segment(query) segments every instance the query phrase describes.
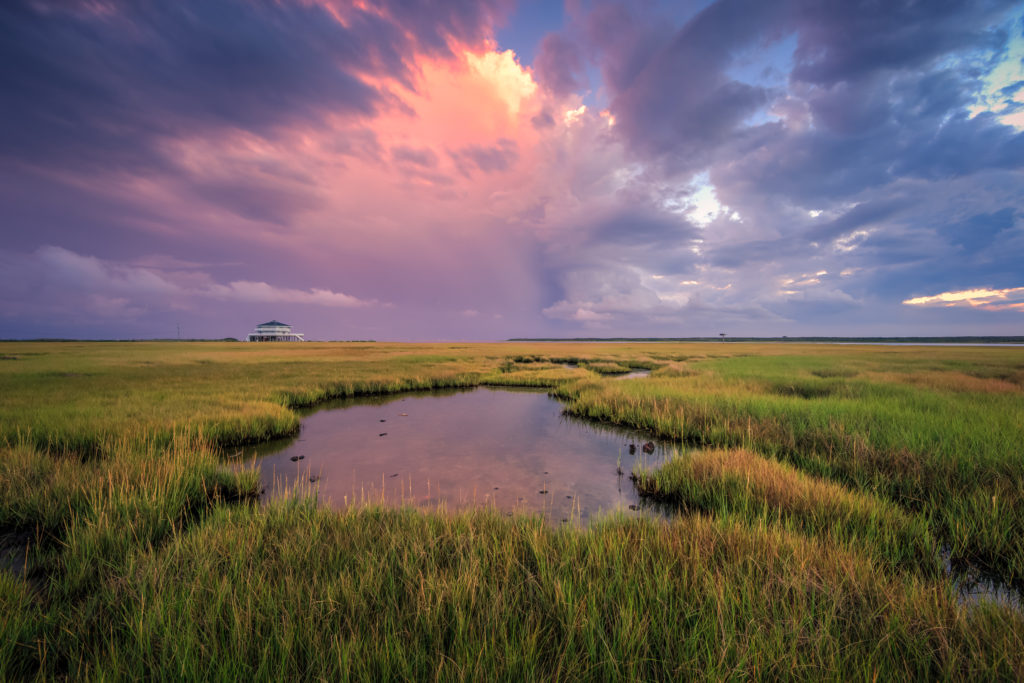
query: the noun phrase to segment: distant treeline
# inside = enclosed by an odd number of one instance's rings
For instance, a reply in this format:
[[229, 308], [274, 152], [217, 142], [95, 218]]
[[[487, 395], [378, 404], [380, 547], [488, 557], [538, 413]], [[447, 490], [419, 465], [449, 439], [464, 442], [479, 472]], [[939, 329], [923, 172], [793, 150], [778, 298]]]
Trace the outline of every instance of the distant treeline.
[[521, 342], [712, 342], [757, 342], [832, 343], [896, 343], [919, 344], [1024, 344], [1024, 336], [961, 336], [939, 337], [755, 337], [717, 337], [604, 337], [544, 338], [511, 338], [506, 341]]

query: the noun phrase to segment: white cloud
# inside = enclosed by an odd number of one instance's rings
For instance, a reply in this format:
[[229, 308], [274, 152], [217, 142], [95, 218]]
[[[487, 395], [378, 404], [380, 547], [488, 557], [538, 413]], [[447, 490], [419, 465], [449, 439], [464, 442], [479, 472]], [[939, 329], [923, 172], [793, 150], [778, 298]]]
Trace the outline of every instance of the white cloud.
[[[278, 287], [265, 282], [239, 280], [223, 284], [214, 282], [210, 275], [197, 271], [192, 263], [187, 269], [148, 267], [124, 264], [74, 252], [62, 247], [47, 245], [28, 255], [5, 254], [5, 289], [10, 282], [10, 294], [16, 294], [25, 287], [40, 292], [60, 292], [63, 305], [69, 309], [86, 312], [101, 317], [128, 317], [140, 314], [151, 308], [178, 310], [190, 308], [190, 302], [199, 299], [213, 299], [251, 303], [287, 303], [350, 308], [377, 305], [377, 300], [363, 300], [344, 293], [316, 287], [306, 290]], [[154, 262], [175, 263], [173, 259], [158, 260]]]
[[57, 246], [43, 246], [36, 251], [35, 256], [40, 264], [45, 270], [43, 275], [55, 278], [76, 287], [107, 292], [114, 292], [158, 294], [173, 294], [180, 291], [178, 286], [166, 279], [156, 270], [107, 262], [91, 256], [84, 256]]
[[234, 281], [226, 285], [213, 285], [204, 290], [200, 290], [196, 293], [224, 300], [233, 300], [254, 303], [287, 303], [310, 304], [335, 307], [359, 307], [371, 305], [377, 302], [362, 300], [346, 294], [325, 289], [315, 288], [308, 290], [275, 287], [265, 282], [241, 281]]
[[902, 304], [916, 306], [970, 307], [986, 310], [1019, 310], [1024, 311], [1024, 287], [1018, 287], [995, 290], [984, 288], [946, 292], [934, 295], [917, 297], [904, 300]]
[[580, 105], [579, 107], [565, 111], [564, 116], [564, 121], [566, 125], [572, 125], [579, 121], [580, 118], [586, 113], [587, 109], [586, 105]]
[[612, 319], [612, 314], [599, 312], [595, 311], [591, 308], [585, 305], [579, 305], [576, 303], [562, 300], [542, 311], [544, 315], [550, 318], [591, 323], [604, 321]]
[[856, 250], [860, 245], [874, 230], [861, 230], [854, 230], [848, 235], [835, 240], [834, 245], [834, 250], [838, 253], [847, 253]]
[[464, 57], [471, 69], [493, 84], [495, 88], [507, 105], [512, 116], [517, 116], [523, 100], [530, 98], [537, 89], [537, 85], [533, 80], [531, 74], [520, 66], [512, 49], [501, 52], [488, 51], [481, 55], [470, 52], [464, 53]]
[[706, 227], [715, 220], [721, 217], [725, 217], [734, 222], [738, 222], [742, 220], [738, 212], [720, 202], [715, 187], [710, 181], [709, 173], [706, 171], [693, 178], [688, 187], [688, 194], [680, 198], [673, 198], [663, 202], [664, 208], [670, 211], [683, 214], [690, 222], [702, 228]]

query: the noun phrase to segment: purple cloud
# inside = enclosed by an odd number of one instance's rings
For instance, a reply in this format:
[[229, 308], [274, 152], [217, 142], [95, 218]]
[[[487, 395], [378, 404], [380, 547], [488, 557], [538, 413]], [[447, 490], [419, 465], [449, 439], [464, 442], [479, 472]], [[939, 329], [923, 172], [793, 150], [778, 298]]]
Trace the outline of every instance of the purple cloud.
[[195, 0], [171, 3], [14, 1], [0, 6], [0, 107], [0, 203], [4, 205], [0, 284], [0, 336], [31, 328], [42, 334], [74, 334], [93, 317], [142, 336], [180, 316], [218, 337], [227, 320], [237, 336], [258, 320], [309, 311], [305, 332], [322, 337], [490, 338], [534, 334], [716, 334], [724, 320], [731, 334], [895, 333], [905, 319], [917, 327], [903, 333], [1017, 329], [1018, 308], [908, 310], [901, 302], [921, 295], [1024, 287], [1024, 126], [1020, 67], [1024, 22], [1013, 2], [845, 2], [725, 0], [691, 4], [606, 2], [571, 4], [564, 30], [536, 36], [537, 54], [530, 68], [492, 42], [509, 2], [384, 1], [363, 9], [350, 2]]
[[539, 81], [557, 95], [562, 96], [580, 90], [585, 82], [584, 67], [579, 48], [575, 42], [557, 33], [552, 33], [545, 36], [540, 45], [539, 52], [533, 64]]
[[468, 175], [472, 169], [478, 170], [484, 173], [507, 170], [519, 158], [516, 141], [505, 139], [500, 139], [495, 146], [471, 145], [448, 153], [464, 174]]

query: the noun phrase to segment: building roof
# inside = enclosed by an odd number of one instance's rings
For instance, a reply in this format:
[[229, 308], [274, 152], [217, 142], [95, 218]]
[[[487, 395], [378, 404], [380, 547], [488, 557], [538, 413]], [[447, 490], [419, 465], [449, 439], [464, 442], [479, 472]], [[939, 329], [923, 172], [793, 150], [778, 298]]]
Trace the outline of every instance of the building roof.
[[271, 321], [267, 322], [257, 325], [257, 328], [264, 327], [291, 327], [288, 324], [280, 322], [276, 320]]

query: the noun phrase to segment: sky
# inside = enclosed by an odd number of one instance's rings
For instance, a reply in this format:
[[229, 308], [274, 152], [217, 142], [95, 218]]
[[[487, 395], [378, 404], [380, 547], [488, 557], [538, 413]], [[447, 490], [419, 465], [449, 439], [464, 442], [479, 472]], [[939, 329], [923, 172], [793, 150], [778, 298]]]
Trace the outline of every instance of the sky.
[[1024, 12], [1018, 2], [929, 0], [731, 0], [606, 2], [602, 0], [275, 0], [4, 0], [0, 13], [0, 338], [243, 338], [257, 323], [281, 319], [310, 339], [497, 340], [513, 337], [1024, 335]]

